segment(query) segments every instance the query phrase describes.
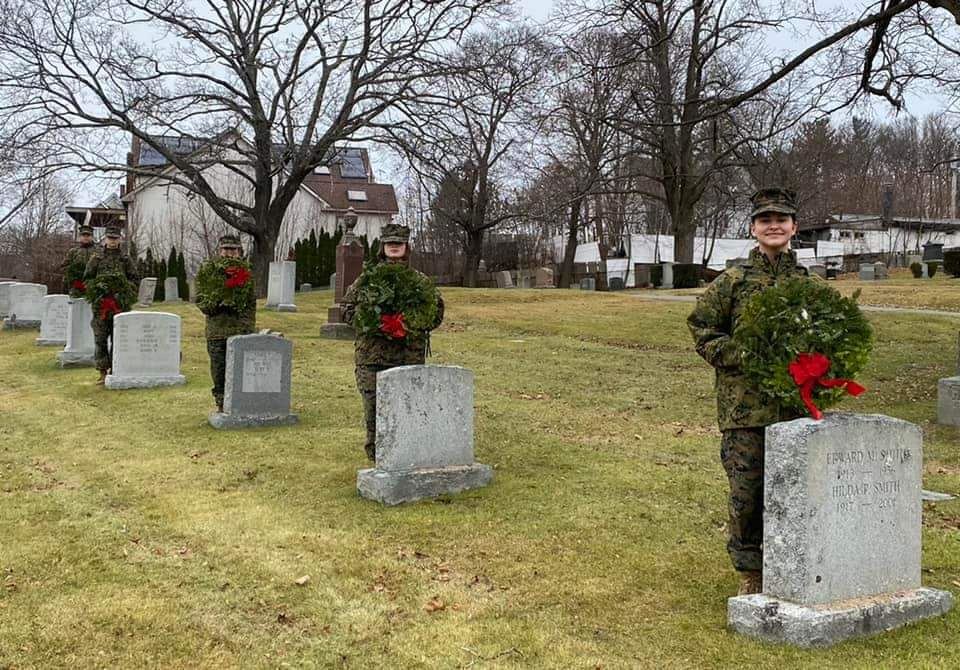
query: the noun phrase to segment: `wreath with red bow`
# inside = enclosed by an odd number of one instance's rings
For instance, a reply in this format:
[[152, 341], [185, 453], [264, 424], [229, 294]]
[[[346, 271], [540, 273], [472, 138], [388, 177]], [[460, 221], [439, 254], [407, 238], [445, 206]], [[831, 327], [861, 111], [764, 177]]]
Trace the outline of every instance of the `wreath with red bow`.
[[852, 379], [865, 367], [872, 349], [872, 329], [857, 304], [858, 293], [851, 298], [844, 297], [824, 282], [805, 278], [790, 278], [756, 293], [746, 302], [732, 338], [742, 353], [744, 375], [764, 394], [785, 408], [808, 413], [815, 419], [823, 418], [821, 409], [834, 405], [845, 395], [860, 396], [866, 389]]
[[360, 335], [369, 336], [373, 335], [393, 340], [401, 340], [411, 336], [421, 336], [438, 326], [439, 310], [439, 293], [430, 279], [403, 263], [378, 263], [367, 266], [358, 281], [356, 292], [357, 308], [353, 324]]
[[215, 309], [225, 307], [238, 312], [245, 312], [256, 300], [255, 289], [251, 265], [247, 260], [238, 258], [225, 258], [218, 257], [207, 260], [200, 268], [196, 277], [197, 303], [201, 310], [209, 312]]
[[130, 310], [137, 299], [137, 289], [122, 273], [112, 272], [98, 276], [87, 282], [85, 297], [90, 304], [95, 316], [102, 321], [110, 320], [115, 315]]

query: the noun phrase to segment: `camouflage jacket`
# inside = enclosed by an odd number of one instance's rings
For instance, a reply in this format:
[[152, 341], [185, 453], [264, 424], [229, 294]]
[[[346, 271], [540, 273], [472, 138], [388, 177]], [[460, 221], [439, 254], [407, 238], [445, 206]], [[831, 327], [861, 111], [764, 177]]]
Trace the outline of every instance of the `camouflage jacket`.
[[[395, 340], [377, 336], [362, 336], [358, 334], [355, 341], [355, 364], [359, 366], [376, 365], [398, 366], [423, 364], [429, 347], [429, 334], [416, 337], [410, 336], [402, 340]], [[352, 325], [356, 310], [356, 293], [360, 278], [347, 289], [341, 304], [343, 317], [346, 323]], [[444, 312], [444, 303], [441, 296], [438, 303], [438, 313], [433, 329], [442, 323]]]
[[[241, 312], [228, 307], [200, 307], [208, 303], [203, 298], [202, 294], [198, 293], [197, 298], [198, 308], [206, 315], [205, 336], [207, 340], [224, 340], [234, 335], [252, 334], [256, 328], [256, 305], [255, 301], [245, 310]], [[254, 282], [252, 275], [248, 281]]]
[[83, 292], [78, 290], [71, 286], [72, 281], [81, 277], [71, 277], [69, 270], [75, 263], [81, 269], [79, 274], [84, 275], [86, 267], [90, 259], [96, 250], [96, 246], [92, 244], [86, 247], [78, 246], [70, 249], [60, 268], [64, 271], [64, 284], [71, 298], [77, 298], [82, 297]]
[[100, 275], [112, 273], [124, 274], [130, 282], [134, 283], [138, 281], [136, 269], [132, 260], [120, 249], [111, 250], [104, 247], [97, 247], [90, 255], [83, 277], [87, 280], [93, 279]]
[[752, 250], [746, 263], [728, 269], [713, 281], [698, 301], [687, 322], [695, 343], [697, 353], [715, 368], [719, 428], [723, 430], [764, 426], [781, 421], [797, 418], [798, 414], [788, 413], [780, 408], [778, 404], [766, 400], [747, 380], [741, 370], [740, 352], [732, 340], [732, 336], [743, 308], [752, 294], [774, 284], [779, 279], [792, 276], [807, 276], [807, 270], [797, 264], [796, 256], [791, 250], [780, 255], [772, 262], [757, 247]]

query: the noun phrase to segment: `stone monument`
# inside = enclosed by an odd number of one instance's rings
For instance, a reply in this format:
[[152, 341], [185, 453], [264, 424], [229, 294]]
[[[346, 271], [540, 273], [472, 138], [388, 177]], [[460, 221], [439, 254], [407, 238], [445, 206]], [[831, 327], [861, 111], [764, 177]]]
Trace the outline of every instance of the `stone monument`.
[[535, 277], [535, 288], [554, 288], [554, 273], [553, 269], [546, 267], [541, 267], [537, 269]]
[[300, 292], [303, 293], [308, 293], [312, 291], [312, 284], [308, 283], [302, 283], [300, 287]]
[[295, 424], [298, 420], [297, 415], [291, 413], [291, 396], [292, 342], [279, 336], [270, 334], [249, 334], [229, 337], [227, 341], [224, 411], [211, 413], [208, 418], [210, 425], [219, 429]]
[[510, 271], [500, 271], [493, 273], [497, 284], [497, 288], [504, 289], [515, 288]]
[[348, 289], [361, 274], [364, 260], [364, 251], [362, 245], [353, 232], [357, 222], [357, 215], [351, 206], [342, 219], [343, 235], [336, 249], [336, 272], [331, 277], [331, 285], [335, 292], [333, 306], [328, 309], [328, 322], [321, 326], [321, 337], [332, 339], [353, 340], [355, 336], [355, 330], [344, 322], [341, 302]]
[[670, 262], [661, 262], [662, 272], [661, 289], [673, 289], [673, 267], [674, 263]]
[[474, 462], [474, 442], [473, 373], [461, 367], [414, 365], [389, 369], [377, 374], [376, 467], [358, 471], [357, 486], [360, 496], [389, 505], [410, 502], [485, 486], [490, 483], [493, 476], [492, 467]]
[[938, 383], [938, 397], [937, 422], [942, 425], [960, 427], [960, 376], [954, 376], [940, 379]]
[[871, 281], [876, 279], [876, 268], [874, 264], [870, 263], [861, 263], [859, 267], [859, 280]]
[[164, 281], [164, 302], [171, 303], [181, 302], [179, 292], [178, 277], [167, 277]]
[[61, 347], [66, 346], [70, 296], [63, 294], [50, 294], [43, 297], [43, 313], [40, 330], [40, 335], [34, 342], [39, 346], [56, 346]]
[[830, 413], [821, 421], [802, 419], [776, 424], [766, 428], [764, 498], [763, 593], [736, 597], [728, 600], [728, 625], [735, 631], [764, 640], [806, 647], [826, 646], [854, 637], [872, 635], [948, 611], [954, 602], [950, 593], [921, 586], [921, 507], [922, 433], [918, 426], [886, 416]]
[[874, 263], [874, 275], [875, 279], [879, 280], [888, 279], [889, 275], [888, 268], [886, 264], [881, 262], [876, 262], [878, 263]]
[[157, 278], [153, 277], [148, 277], [141, 279], [138, 294], [138, 305], [145, 307], [151, 306], [153, 303], [157, 282]]
[[296, 261], [274, 261], [269, 264], [268, 286], [266, 308], [281, 312], [296, 312], [297, 308], [294, 302], [296, 271]]
[[580, 280], [579, 286], [580, 290], [585, 290], [592, 291], [596, 290], [596, 281], [594, 277], [585, 277]]
[[58, 360], [61, 368], [72, 367], [93, 367], [95, 363], [95, 341], [91, 323], [93, 318], [91, 306], [84, 298], [70, 299], [66, 344], [64, 350], [57, 355]]
[[41, 284], [29, 283], [14, 283], [9, 289], [9, 310], [4, 323], [4, 329], [39, 329], [42, 321], [44, 306], [43, 298], [47, 295], [47, 287]]
[[9, 314], [10, 302], [10, 290], [12, 286], [19, 282], [8, 281], [0, 282], [0, 319], [6, 318]]
[[104, 386], [109, 389], [147, 388], [185, 384], [186, 380], [180, 372], [181, 346], [181, 318], [173, 313], [132, 311], [114, 316], [112, 367], [111, 374], [107, 375]]

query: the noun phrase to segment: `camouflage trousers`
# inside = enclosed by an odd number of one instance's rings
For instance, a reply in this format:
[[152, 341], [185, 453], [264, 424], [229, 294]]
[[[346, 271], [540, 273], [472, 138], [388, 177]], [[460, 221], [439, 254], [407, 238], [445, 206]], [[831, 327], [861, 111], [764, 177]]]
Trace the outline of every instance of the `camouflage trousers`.
[[226, 355], [227, 343], [226, 339], [207, 339], [207, 349], [210, 360], [210, 367], [211, 377], [213, 384], [211, 391], [215, 401], [219, 405], [223, 403], [226, 365]]
[[727, 549], [735, 569], [739, 571], [762, 571], [763, 511], [763, 497], [764, 427], [734, 429], [722, 431], [721, 450], [721, 460], [728, 477], [730, 486], [729, 509], [729, 537]]
[[375, 460], [376, 418], [376, 374], [393, 366], [383, 365], [357, 365], [355, 371], [357, 387], [361, 395], [363, 405], [366, 436], [364, 447], [367, 457], [371, 460]]
[[110, 370], [112, 366], [112, 349], [113, 325], [113, 317], [103, 320], [94, 316], [91, 322], [91, 326], [94, 334], [95, 344], [95, 366], [97, 370], [104, 373]]

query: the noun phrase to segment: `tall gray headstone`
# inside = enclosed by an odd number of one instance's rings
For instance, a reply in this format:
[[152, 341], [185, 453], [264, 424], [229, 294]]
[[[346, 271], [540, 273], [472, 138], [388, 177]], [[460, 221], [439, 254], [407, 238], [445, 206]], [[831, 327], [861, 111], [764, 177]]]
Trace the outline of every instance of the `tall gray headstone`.
[[138, 305], [145, 307], [150, 306], [153, 304], [155, 293], [156, 292], [157, 278], [153, 277], [146, 277], [141, 279], [138, 292]]
[[336, 284], [336, 272], [335, 272], [330, 275], [329, 282], [329, 287], [331, 290], [335, 288]]
[[4, 329], [39, 329], [42, 321], [44, 306], [43, 298], [47, 295], [47, 287], [41, 284], [29, 283], [14, 283], [9, 290], [9, 311], [4, 323]]
[[177, 277], [167, 277], [164, 281], [164, 302], [180, 302], [179, 289], [178, 281]]
[[948, 611], [954, 602], [951, 593], [921, 587], [921, 507], [922, 433], [918, 426], [883, 415], [827, 414], [822, 421], [803, 419], [771, 425], [766, 430], [764, 473], [763, 593], [732, 598], [728, 602], [728, 623], [735, 631], [769, 641], [805, 646], [827, 646], [849, 638], [875, 634]]
[[859, 280], [871, 281], [876, 279], [876, 272], [875, 265], [871, 263], [861, 263], [859, 267]]
[[207, 419], [213, 427], [222, 429], [295, 424], [298, 420], [297, 415], [291, 413], [291, 381], [293, 345], [291, 341], [275, 335], [265, 334], [248, 334], [229, 337], [227, 341], [224, 411], [211, 413]]
[[288, 312], [296, 312], [297, 308], [294, 303], [294, 298], [296, 274], [296, 261], [276, 261], [270, 263], [269, 269], [267, 298], [266, 307], [275, 311]]
[[9, 315], [10, 301], [10, 288], [18, 282], [7, 281], [9, 282], [0, 282], [0, 318], [5, 318]]
[[495, 279], [497, 284], [497, 288], [503, 289], [514, 288], [514, 283], [510, 271], [500, 271], [494, 273]]
[[941, 378], [938, 383], [938, 405], [937, 422], [942, 425], [946, 425], [960, 427], [960, 376]]
[[587, 290], [592, 291], [596, 290], [596, 281], [594, 277], [585, 277], [580, 280], [579, 286], [580, 290]]
[[91, 306], [84, 298], [70, 299], [66, 345], [64, 350], [57, 355], [58, 360], [61, 368], [72, 367], [93, 367], [95, 363], [95, 341], [91, 323], [93, 316]]
[[537, 269], [535, 277], [535, 284], [536, 288], [554, 288], [554, 273], [553, 269], [546, 267], [541, 267]]
[[879, 280], [886, 279], [889, 277], [887, 265], [881, 262], [876, 262], [878, 263], [874, 263], [874, 275], [875, 279]]
[[361, 496], [389, 505], [414, 501], [486, 486], [492, 480], [493, 468], [474, 462], [474, 442], [473, 373], [461, 367], [415, 365], [389, 369], [377, 374], [376, 467], [358, 471], [357, 487]]
[[43, 316], [41, 322], [40, 335], [34, 342], [39, 346], [55, 346], [62, 347], [66, 345], [70, 299], [68, 295], [62, 294], [51, 294], [43, 297]]
[[188, 279], [188, 298], [189, 302], [194, 303], [196, 302], [196, 283], [195, 279]]
[[662, 272], [661, 288], [666, 289], [673, 289], [673, 262], [661, 262]]
[[104, 381], [107, 389], [147, 388], [185, 384], [186, 380], [180, 372], [181, 348], [181, 317], [172, 313], [131, 311], [114, 316], [112, 371]]

